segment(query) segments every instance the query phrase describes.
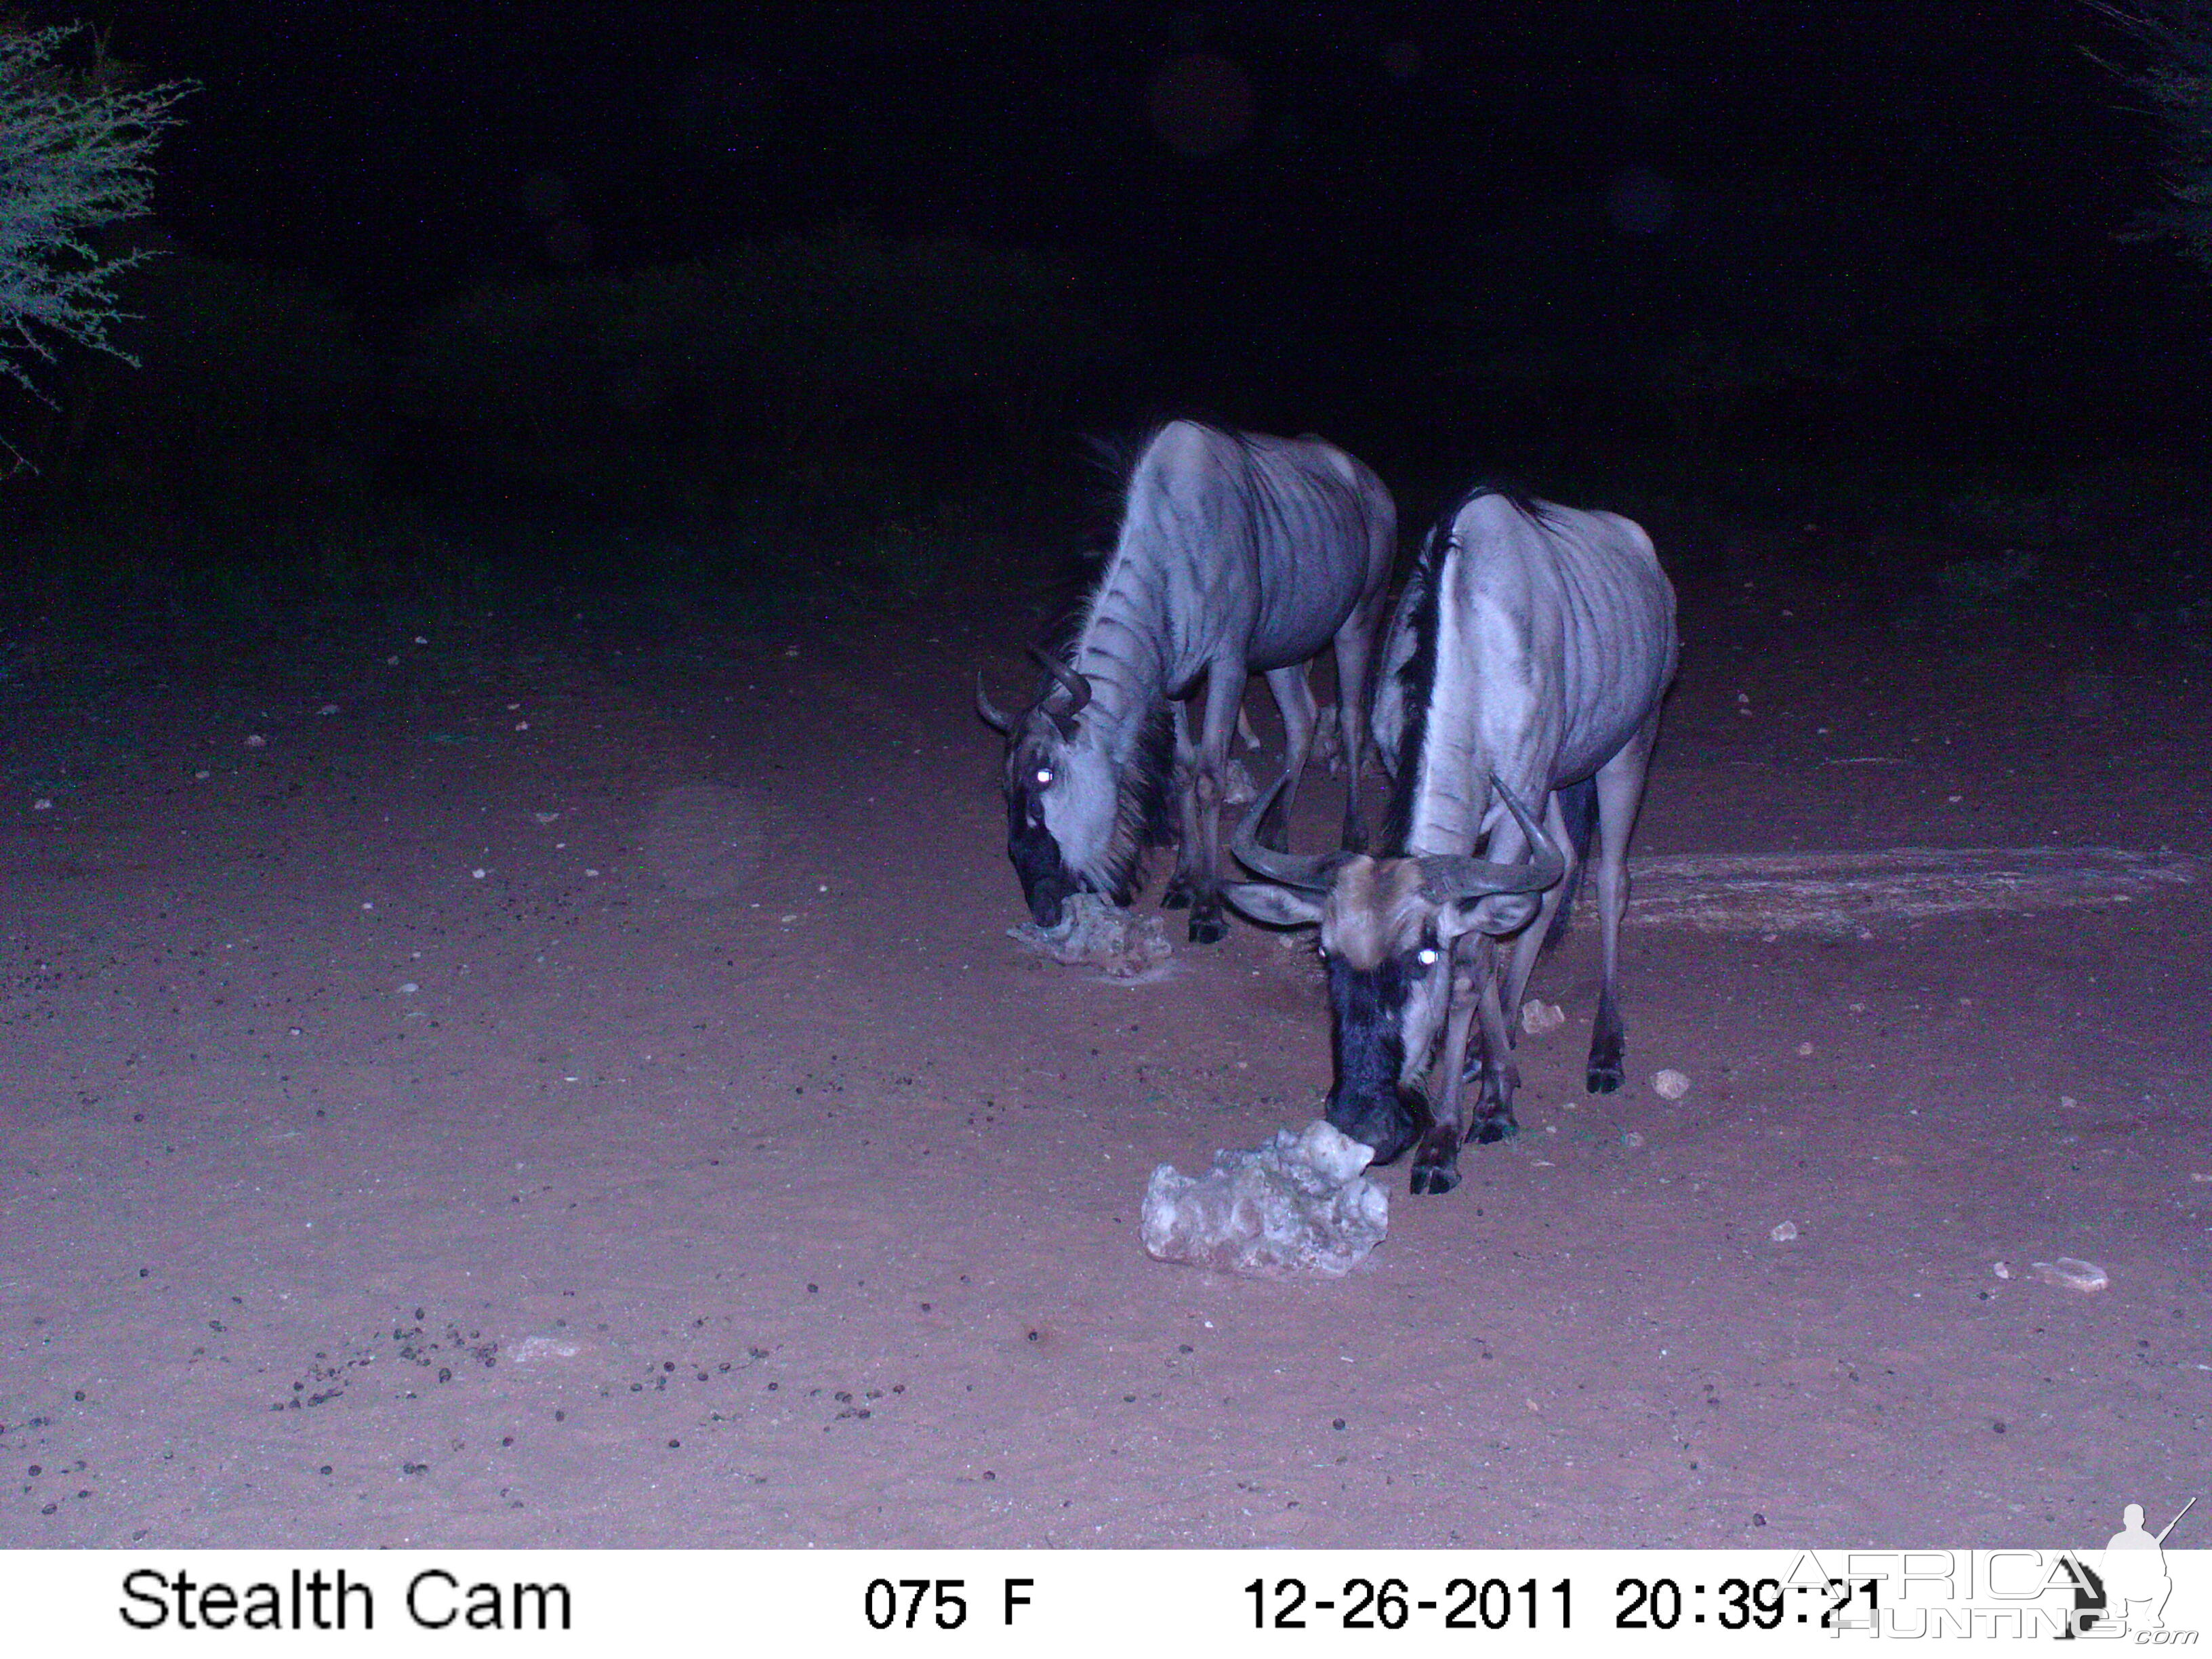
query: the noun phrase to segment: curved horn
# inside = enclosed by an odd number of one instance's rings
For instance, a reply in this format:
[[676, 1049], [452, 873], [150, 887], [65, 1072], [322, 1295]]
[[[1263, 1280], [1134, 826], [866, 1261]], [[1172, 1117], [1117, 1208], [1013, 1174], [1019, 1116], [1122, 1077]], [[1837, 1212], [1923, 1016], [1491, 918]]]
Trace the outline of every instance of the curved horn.
[[985, 690], [981, 671], [978, 669], [976, 679], [975, 706], [977, 713], [991, 726], [1003, 734], [1011, 734], [1014, 719], [998, 708], [990, 702]]
[[1091, 698], [1091, 687], [1086, 677], [1060, 663], [1040, 648], [1031, 646], [1030, 653], [1048, 674], [1067, 691], [1072, 700], [1068, 708], [1059, 712], [1060, 719], [1071, 718], [1083, 708]]
[[1255, 840], [1257, 826], [1289, 780], [1285, 774], [1253, 803], [1237, 830], [1231, 847], [1232, 854], [1255, 874], [1279, 885], [1312, 893], [1326, 892], [1328, 886], [1328, 873], [1336, 857], [1332, 854], [1295, 855], [1261, 848]]
[[1465, 856], [1430, 855], [1419, 859], [1427, 895], [1439, 902], [1474, 899], [1494, 894], [1537, 892], [1549, 888], [1561, 880], [1566, 868], [1563, 855], [1539, 822], [1496, 775], [1492, 776], [1492, 787], [1528, 836], [1532, 856], [1527, 863], [1506, 863]]

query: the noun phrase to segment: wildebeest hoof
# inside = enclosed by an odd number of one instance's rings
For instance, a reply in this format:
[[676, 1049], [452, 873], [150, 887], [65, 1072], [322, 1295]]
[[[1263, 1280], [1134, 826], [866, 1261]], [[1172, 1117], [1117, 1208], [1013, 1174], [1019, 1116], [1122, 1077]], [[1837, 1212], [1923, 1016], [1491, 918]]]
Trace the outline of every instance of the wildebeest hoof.
[[1228, 927], [1218, 913], [1209, 915], [1194, 913], [1188, 925], [1188, 939], [1192, 944], [1211, 944], [1219, 942], [1226, 937]]
[[1190, 887], [1180, 879], [1170, 881], [1163, 891], [1160, 902], [1162, 908], [1175, 909], [1187, 908], [1191, 905], [1193, 895]]
[[1459, 1185], [1461, 1178], [1455, 1162], [1438, 1164], [1415, 1163], [1412, 1169], [1410, 1178], [1410, 1192], [1415, 1195], [1446, 1194]]
[[1588, 1091], [1597, 1094], [1614, 1092], [1621, 1088], [1626, 1071], [1621, 1061], [1615, 1060], [1608, 1064], [1593, 1060], [1589, 1066], [1586, 1075], [1586, 1085]]
[[1502, 1115], [1485, 1120], [1480, 1123], [1472, 1139], [1479, 1145], [1493, 1144], [1517, 1135], [1519, 1132], [1518, 1121], [1509, 1113]]

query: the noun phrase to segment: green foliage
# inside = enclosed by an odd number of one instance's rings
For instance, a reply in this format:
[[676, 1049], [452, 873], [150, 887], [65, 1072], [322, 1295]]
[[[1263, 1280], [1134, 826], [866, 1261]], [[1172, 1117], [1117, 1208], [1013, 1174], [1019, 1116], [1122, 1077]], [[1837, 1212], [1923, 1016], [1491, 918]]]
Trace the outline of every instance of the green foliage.
[[370, 466], [375, 390], [371, 362], [351, 316], [329, 298], [301, 284], [252, 267], [181, 255], [167, 258], [129, 276], [120, 292], [138, 314], [117, 326], [116, 336], [144, 366], [134, 374], [108, 358], [89, 359], [70, 391], [71, 437], [47, 465], [53, 491], [78, 506], [173, 507], [217, 499], [306, 507], [363, 485]]
[[1622, 232], [1582, 200], [1561, 198], [1536, 207], [1491, 239], [1470, 262], [1469, 291], [1454, 299], [1450, 319], [1474, 368], [1512, 388], [1644, 405], [1660, 413], [1681, 447], [1701, 441], [1747, 397], [1805, 384], [1848, 381], [1876, 361], [1911, 349], [1963, 343], [1983, 325], [1980, 296], [1942, 264], [1929, 228], [1869, 194], [1831, 188], [1815, 194], [1785, 179], [1747, 174], [1684, 191], [1680, 214], [1639, 235]]
[[2151, 97], [2164, 129], [2170, 205], [2144, 216], [2151, 233], [2175, 236], [2195, 261], [2212, 274], [2212, 0], [2134, 0], [2126, 5], [2100, 5], [2098, 9], [2150, 47], [2150, 66], [2130, 77]]
[[842, 231], [751, 243], [705, 262], [484, 289], [440, 307], [414, 331], [400, 374], [400, 407], [415, 419], [469, 440], [497, 466], [537, 483], [590, 493], [652, 494], [664, 502], [705, 504], [747, 489], [760, 478], [875, 467], [972, 435], [1022, 452], [1066, 405], [1084, 372], [1115, 349], [1073, 270], [1043, 256], [952, 240], [902, 240]]
[[0, 371], [25, 386], [33, 385], [26, 362], [54, 359], [58, 343], [70, 342], [127, 357], [109, 334], [118, 311], [113, 280], [149, 257], [147, 250], [105, 252], [94, 241], [95, 231], [148, 213], [154, 176], [148, 159], [189, 86], [179, 82], [143, 90], [118, 89], [103, 55], [90, 72], [73, 74], [56, 61], [57, 52], [77, 30], [62, 27], [33, 31], [0, 27]]

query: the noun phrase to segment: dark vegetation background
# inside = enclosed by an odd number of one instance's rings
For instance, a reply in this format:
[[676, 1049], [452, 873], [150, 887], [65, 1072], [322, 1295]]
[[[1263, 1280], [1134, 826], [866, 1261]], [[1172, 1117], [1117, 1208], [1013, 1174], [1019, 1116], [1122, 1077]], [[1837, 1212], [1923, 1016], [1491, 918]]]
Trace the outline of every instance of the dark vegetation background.
[[2074, 0], [1158, 6], [1121, 3], [686, 8], [204, 0], [190, 6], [32, 7], [30, 23], [89, 17], [142, 80], [202, 82], [159, 155], [158, 216], [118, 234], [170, 250], [130, 276], [118, 338], [144, 367], [78, 352], [44, 379], [54, 408], [0, 386], [0, 419], [38, 465], [0, 483], [8, 629], [230, 639], [328, 623], [533, 612], [676, 631], [818, 598], [892, 606], [963, 584], [1052, 583], [1111, 523], [1110, 478], [1093, 454], [1174, 412], [1333, 437], [1379, 466], [1413, 522], [1469, 475], [1505, 470], [1547, 493], [1644, 514], [1677, 567], [1838, 566], [1904, 632], [2008, 605], [2066, 604], [2158, 650], [2205, 650], [2212, 629], [2202, 504], [2212, 286], [2166, 242], [2130, 234], [2161, 197], [2158, 123], [2137, 84], [2144, 43]]

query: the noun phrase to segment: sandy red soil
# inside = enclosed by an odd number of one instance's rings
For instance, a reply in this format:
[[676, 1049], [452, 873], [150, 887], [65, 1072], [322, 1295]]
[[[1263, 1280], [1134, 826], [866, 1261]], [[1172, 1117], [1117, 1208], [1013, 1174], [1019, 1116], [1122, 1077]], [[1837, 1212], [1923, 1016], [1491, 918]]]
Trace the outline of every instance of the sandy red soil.
[[[1538, 974], [1568, 1024], [1523, 1044], [1522, 1136], [1466, 1154], [1459, 1192], [1413, 1201], [1395, 1170], [1388, 1241], [1341, 1281], [1254, 1282], [1155, 1264], [1135, 1243], [1145, 1176], [1310, 1119], [1328, 1076], [1323, 997], [1311, 954], [1244, 925], [1155, 984], [1117, 985], [1020, 952], [991, 736], [969, 712], [975, 667], [1007, 698], [1038, 615], [1011, 593], [611, 646], [448, 628], [198, 664], [34, 641], [0, 692], [0, 1546], [2100, 1545], [2129, 1500], [2170, 1515], [2206, 1468], [2212, 1202], [2206, 901], [1894, 925], [1847, 941], [1632, 928], [1626, 955], [1632, 1086], [1604, 1099], [1581, 1092], [1595, 950], [1583, 933]], [[2072, 843], [2212, 849], [2205, 665], [2112, 650], [2093, 666], [2030, 625], [1902, 635], [1810, 586], [1685, 583], [1686, 656], [1638, 844], [1654, 853]], [[2110, 1288], [2089, 1295], [2039, 1282], [2029, 1264], [2064, 1255], [2103, 1264]], [[1296, 845], [1318, 846], [1334, 802], [1310, 790]], [[1677, 1104], [1647, 1086], [1662, 1066], [1693, 1079]]]

